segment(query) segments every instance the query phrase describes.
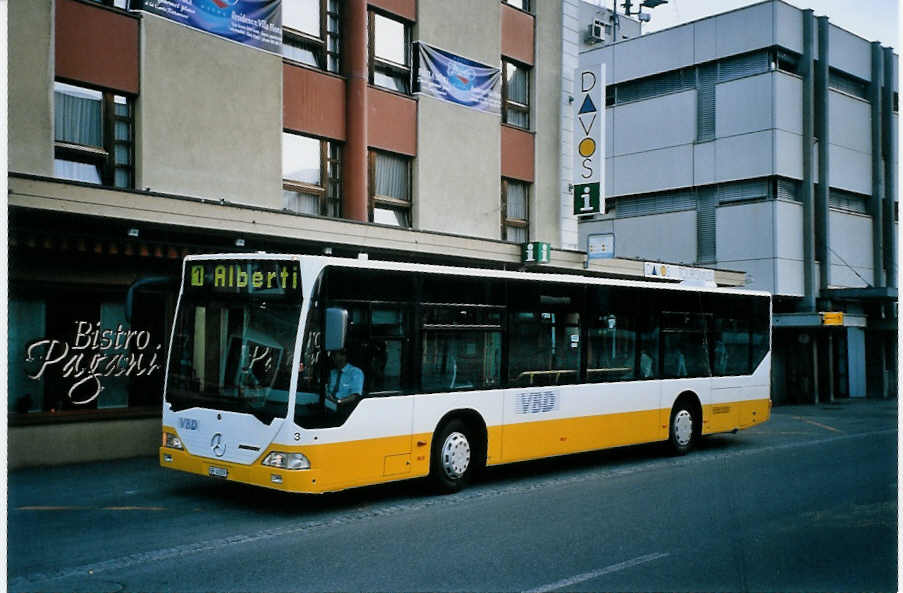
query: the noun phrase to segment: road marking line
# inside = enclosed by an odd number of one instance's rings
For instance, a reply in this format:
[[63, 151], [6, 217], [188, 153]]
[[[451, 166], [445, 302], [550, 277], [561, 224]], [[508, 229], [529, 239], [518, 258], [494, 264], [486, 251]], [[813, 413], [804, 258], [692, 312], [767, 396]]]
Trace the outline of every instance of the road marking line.
[[846, 434], [844, 432], [838, 429], [815, 421], [798, 416], [794, 416], [793, 418], [801, 421], [824, 429], [842, 434]]
[[115, 506], [99, 507], [77, 506], [66, 506], [34, 505], [32, 506], [26, 506], [16, 507], [16, 510], [31, 511], [74, 511], [97, 510], [122, 511], [135, 511], [139, 510], [156, 511], [162, 511], [167, 509], [165, 507], [155, 506]]
[[657, 458], [641, 465], [609, 468], [601, 467], [592, 468], [587, 472], [572, 476], [532, 479], [526, 483], [500, 486], [487, 489], [472, 489], [451, 497], [429, 497], [409, 503], [390, 504], [382, 507], [354, 508], [340, 516], [306, 520], [297, 523], [229, 537], [183, 544], [142, 552], [82, 565], [56, 568], [55, 570], [8, 578], [8, 588], [13, 589], [37, 589], [34, 584], [108, 571], [124, 570], [134, 567], [183, 557], [189, 554], [212, 553], [228, 547], [310, 533], [317, 530], [335, 527], [420, 511], [439, 506], [446, 507], [521, 493], [533, 492], [595, 480], [616, 478], [640, 473], [657, 471], [720, 460], [737, 458], [783, 450], [821, 446], [828, 444], [898, 433], [896, 428], [834, 436], [802, 442], [780, 444], [742, 450], [685, 456], [678, 458]]
[[88, 510], [92, 507], [80, 506], [39, 506], [27, 506], [17, 507], [16, 510], [37, 511], [56, 511], [79, 510]]
[[581, 574], [562, 580], [525, 591], [524, 593], [547, 593], [561, 588], [570, 586], [602, 576], [623, 570], [662, 558], [669, 556], [669, 553], [653, 553], [629, 560], [600, 569]]

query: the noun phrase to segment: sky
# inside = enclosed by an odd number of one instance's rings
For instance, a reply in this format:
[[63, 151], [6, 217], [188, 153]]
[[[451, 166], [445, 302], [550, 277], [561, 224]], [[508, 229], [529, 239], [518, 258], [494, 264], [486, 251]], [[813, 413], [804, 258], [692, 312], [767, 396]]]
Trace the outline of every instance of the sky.
[[[884, 45], [893, 46], [899, 55], [899, 8], [897, 0], [784, 0], [801, 9], [812, 8], [816, 16], [827, 15], [832, 23], [870, 41], [879, 40]], [[648, 33], [756, 3], [761, 0], [668, 0], [667, 4], [662, 5], [652, 10], [644, 9], [644, 12], [651, 12], [652, 18], [651, 22], [643, 25], [643, 32]], [[611, 8], [613, 0], [590, 0], [591, 2]], [[618, 11], [623, 13], [622, 0], [616, 0], [618, 4]], [[643, 0], [634, 0], [634, 11], [639, 3]]]

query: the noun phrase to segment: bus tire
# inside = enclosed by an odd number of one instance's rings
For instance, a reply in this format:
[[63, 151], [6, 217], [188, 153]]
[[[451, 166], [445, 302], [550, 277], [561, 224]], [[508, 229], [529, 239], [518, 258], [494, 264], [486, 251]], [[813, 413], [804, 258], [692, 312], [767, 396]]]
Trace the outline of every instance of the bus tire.
[[477, 456], [478, 446], [475, 440], [474, 433], [470, 426], [457, 417], [445, 423], [435, 434], [432, 445], [430, 469], [430, 478], [433, 486], [439, 493], [452, 493], [460, 490], [472, 479], [477, 463]]
[[675, 455], [684, 455], [692, 449], [698, 439], [697, 430], [698, 423], [700, 419], [694, 418], [694, 407], [689, 405], [687, 401], [679, 401], [673, 408], [670, 419], [669, 438], [669, 444], [672, 451]]

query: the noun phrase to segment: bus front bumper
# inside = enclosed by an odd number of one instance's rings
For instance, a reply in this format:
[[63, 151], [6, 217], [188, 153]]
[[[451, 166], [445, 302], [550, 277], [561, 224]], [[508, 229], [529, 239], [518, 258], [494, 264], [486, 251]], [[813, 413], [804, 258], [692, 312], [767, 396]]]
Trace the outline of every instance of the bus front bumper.
[[319, 486], [321, 482], [318, 470], [287, 470], [265, 466], [258, 461], [251, 465], [236, 464], [193, 455], [186, 451], [165, 447], [159, 447], [159, 462], [161, 467], [177, 470], [217, 479], [260, 486], [282, 491], [301, 493], [321, 493], [326, 491]]

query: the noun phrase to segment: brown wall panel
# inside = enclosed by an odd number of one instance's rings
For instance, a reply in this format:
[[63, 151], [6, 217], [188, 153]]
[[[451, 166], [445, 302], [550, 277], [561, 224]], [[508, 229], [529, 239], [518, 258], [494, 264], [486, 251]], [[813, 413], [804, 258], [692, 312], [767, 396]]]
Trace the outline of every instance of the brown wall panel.
[[294, 65], [283, 63], [283, 128], [299, 132], [344, 141], [346, 137], [345, 112], [345, 81], [341, 78]]
[[368, 0], [368, 5], [377, 8], [381, 9], [411, 21], [416, 21], [417, 17], [416, 0]]
[[508, 126], [502, 124], [501, 129], [501, 176], [533, 183], [534, 179], [534, 137], [532, 133]]
[[528, 65], [534, 65], [534, 17], [504, 3], [500, 5], [501, 11], [501, 23], [502, 35], [501, 39], [502, 55]]
[[369, 111], [368, 132], [368, 146], [416, 157], [417, 147], [417, 104], [415, 100], [371, 87], [368, 90], [368, 107]]
[[134, 94], [139, 94], [139, 22], [136, 18], [97, 6], [71, 0], [57, 0], [55, 16], [55, 76]]

